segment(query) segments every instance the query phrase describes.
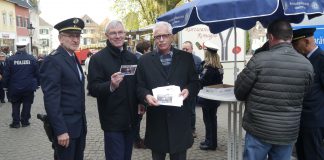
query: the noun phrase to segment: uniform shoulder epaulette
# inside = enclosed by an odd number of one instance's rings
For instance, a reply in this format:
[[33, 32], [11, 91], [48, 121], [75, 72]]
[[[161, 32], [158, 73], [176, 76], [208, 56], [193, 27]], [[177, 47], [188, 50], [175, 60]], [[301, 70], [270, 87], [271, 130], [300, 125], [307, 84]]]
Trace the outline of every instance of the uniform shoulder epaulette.
[[58, 50], [56, 50], [52, 51], [49, 55], [53, 55], [52, 56], [57, 54], [60, 53], [56, 51]]

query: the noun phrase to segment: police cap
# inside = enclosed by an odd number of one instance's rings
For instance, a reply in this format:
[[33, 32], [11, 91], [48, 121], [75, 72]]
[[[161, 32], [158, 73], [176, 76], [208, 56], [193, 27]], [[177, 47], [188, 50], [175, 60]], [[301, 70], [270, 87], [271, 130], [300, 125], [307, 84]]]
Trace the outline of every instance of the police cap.
[[313, 36], [315, 31], [316, 31], [316, 28], [303, 28], [299, 29], [293, 30], [293, 37], [292, 42], [294, 42], [300, 39], [309, 37]]
[[24, 41], [19, 41], [19, 43], [18, 41], [16, 45], [17, 47], [18, 48], [23, 48], [27, 46], [28, 42]]
[[84, 27], [84, 21], [82, 19], [78, 18], [72, 18], [65, 20], [61, 22], [60, 22], [53, 27], [58, 30], [60, 32], [77, 32], [81, 33], [81, 32]]
[[209, 50], [213, 52], [217, 52], [220, 48], [218, 45], [211, 41], [205, 41], [207, 42], [203, 42], [205, 43], [203, 44], [205, 48], [205, 49]]

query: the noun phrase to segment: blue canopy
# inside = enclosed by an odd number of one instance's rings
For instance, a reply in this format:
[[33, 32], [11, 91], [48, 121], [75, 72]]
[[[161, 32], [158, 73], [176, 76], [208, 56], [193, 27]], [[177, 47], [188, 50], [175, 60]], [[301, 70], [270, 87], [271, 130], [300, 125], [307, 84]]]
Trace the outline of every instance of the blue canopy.
[[310, 18], [323, 14], [324, 8], [324, 0], [196, 0], [171, 10], [157, 18], [157, 21], [168, 21], [173, 27], [173, 32], [175, 33], [185, 28], [198, 24], [204, 24], [208, 25], [212, 33], [218, 33], [222, 31], [235, 26], [242, 29], [247, 30], [255, 26], [255, 25], [258, 20], [265, 28], [271, 22], [276, 19], [286, 19], [293, 23], [299, 23], [303, 20], [305, 15], [306, 15]]

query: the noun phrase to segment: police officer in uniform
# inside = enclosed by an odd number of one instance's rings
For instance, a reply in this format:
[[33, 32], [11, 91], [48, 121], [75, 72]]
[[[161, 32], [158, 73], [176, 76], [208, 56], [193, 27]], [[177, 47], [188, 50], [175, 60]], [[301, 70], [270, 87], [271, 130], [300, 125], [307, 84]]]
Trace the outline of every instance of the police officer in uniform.
[[[205, 60], [201, 63], [203, 69], [200, 75], [200, 82], [202, 87], [208, 86], [212, 85], [223, 84], [223, 76], [224, 72], [223, 67], [220, 61], [219, 50], [220, 47], [215, 44], [215, 43], [211, 41], [207, 41], [203, 44], [206, 47], [204, 52]], [[205, 140], [201, 142], [199, 148], [202, 150], [216, 150], [217, 146], [217, 110], [220, 104], [220, 101], [217, 101], [201, 98], [198, 99], [198, 104], [200, 104], [202, 108], [204, 125], [205, 125]]]
[[44, 103], [49, 122], [51, 124], [53, 131], [54, 158], [61, 160], [83, 160], [87, 130], [86, 127], [85, 102], [85, 97], [84, 78], [83, 71], [80, 64], [75, 55], [74, 51], [79, 48], [81, 31], [84, 27], [84, 23], [82, 19], [78, 18], [73, 18], [62, 21], [53, 27], [59, 31], [58, 38], [60, 42], [60, 45], [57, 49], [44, 59], [43, 63], [40, 68], [41, 85], [44, 96]]
[[[17, 52], [12, 56], [7, 59], [6, 64], [4, 75], [4, 85], [8, 90], [11, 98], [12, 108], [12, 116], [13, 120], [11, 124], [10, 123], [10, 128], [19, 128], [21, 122], [22, 127], [26, 127], [30, 125], [29, 120], [31, 116], [30, 114], [31, 108], [34, 98], [34, 93], [38, 86], [39, 75], [37, 61], [34, 57], [26, 52], [26, 43], [17, 43]], [[22, 109], [20, 113], [20, 107], [22, 103], [23, 105]]]
[[315, 44], [314, 33], [317, 28], [302, 28], [293, 31], [293, 38], [292, 43], [295, 49], [309, 60], [313, 66], [315, 74], [313, 82], [308, 92], [305, 96], [303, 102], [303, 110], [302, 108], [299, 136], [296, 143], [296, 148], [297, 156], [298, 160], [324, 160], [324, 97], [324, 52]]

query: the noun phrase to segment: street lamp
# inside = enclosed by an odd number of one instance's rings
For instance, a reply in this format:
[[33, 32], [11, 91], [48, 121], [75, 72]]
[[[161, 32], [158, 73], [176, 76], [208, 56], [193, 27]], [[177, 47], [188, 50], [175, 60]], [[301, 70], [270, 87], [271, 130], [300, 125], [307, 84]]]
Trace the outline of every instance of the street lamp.
[[29, 33], [30, 41], [30, 50], [31, 52], [30, 53], [32, 54], [32, 39], [35, 28], [31, 25], [33, 24], [31, 22], [27, 28]]

